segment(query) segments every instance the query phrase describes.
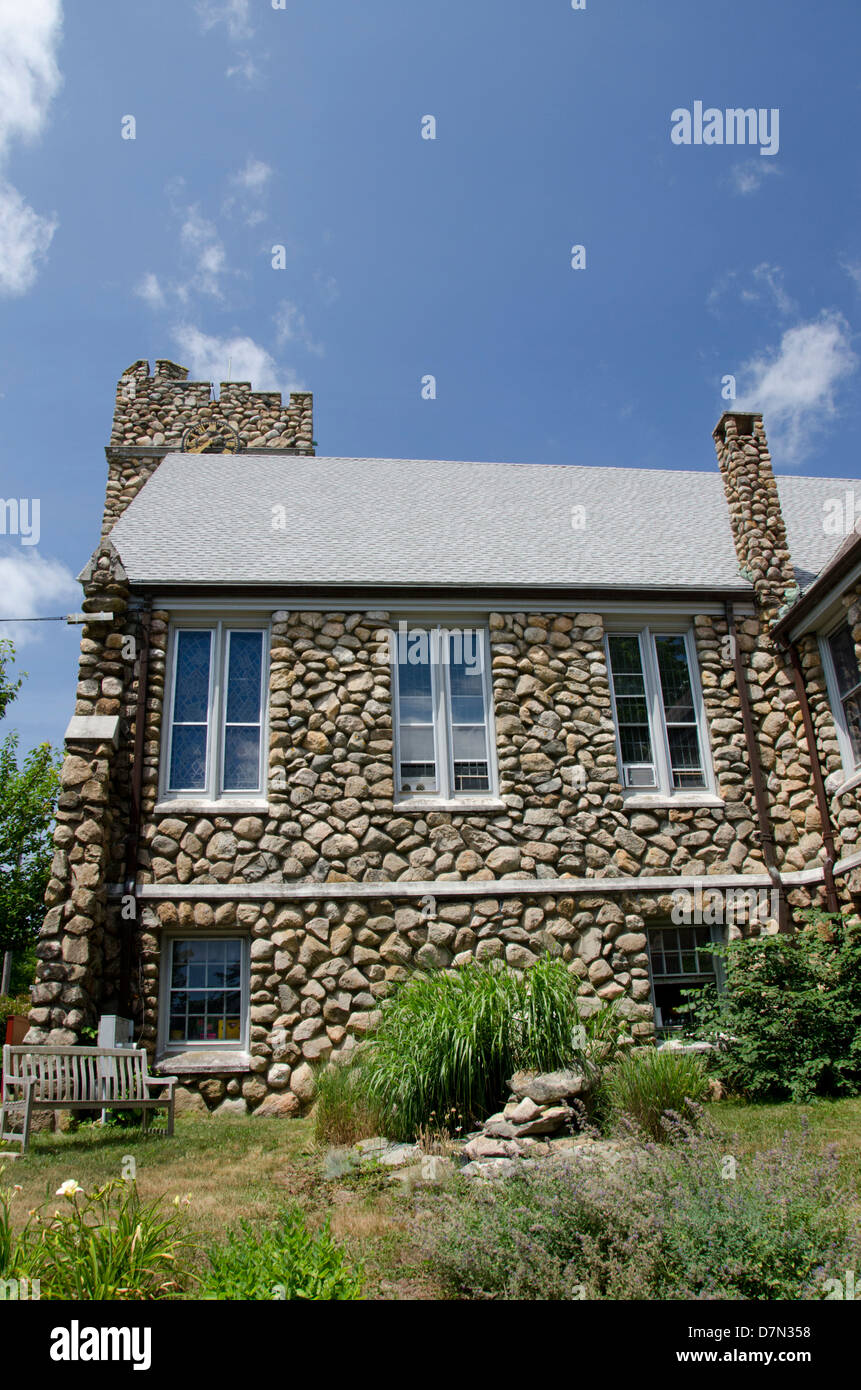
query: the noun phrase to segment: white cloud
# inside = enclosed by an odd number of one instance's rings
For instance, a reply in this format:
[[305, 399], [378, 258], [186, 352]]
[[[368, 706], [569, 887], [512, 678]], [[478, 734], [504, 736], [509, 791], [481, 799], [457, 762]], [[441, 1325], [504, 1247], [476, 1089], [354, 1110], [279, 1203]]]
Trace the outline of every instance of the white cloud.
[[56, 217], [41, 217], [24, 199], [19, 191], [3, 180], [0, 184], [0, 295], [19, 296], [27, 292], [36, 280], [39, 264], [47, 253], [58, 224]]
[[[47, 120], [49, 106], [62, 81], [55, 56], [62, 29], [62, 0], [0, 0], [0, 161], [5, 160], [15, 139], [34, 140], [41, 132]], [[46, 254], [57, 226], [56, 218], [35, 213], [19, 191], [3, 180], [0, 186], [0, 294], [19, 295], [28, 291], [37, 276], [39, 260]]]
[[[45, 610], [53, 604], [67, 611], [80, 604], [81, 590], [71, 571], [61, 562], [45, 558], [34, 551], [27, 554], [16, 552], [0, 553], [0, 617], [23, 618], [47, 615]], [[8, 638], [20, 646], [40, 640], [45, 634], [46, 624], [2, 622], [0, 626], [0, 637]]]
[[262, 161], [249, 156], [243, 169], [233, 176], [233, 182], [252, 193], [259, 194], [264, 190], [273, 172], [271, 166]]
[[225, 74], [228, 78], [236, 76], [242, 77], [250, 84], [254, 84], [262, 76], [261, 71], [252, 57], [248, 52], [242, 51], [237, 55], [238, 61], [225, 69]]
[[206, 32], [220, 23], [226, 24], [228, 34], [231, 40], [240, 41], [251, 36], [254, 32], [250, 24], [249, 17], [250, 0], [198, 0], [196, 9]]
[[219, 337], [206, 334], [195, 326], [183, 323], [172, 331], [172, 337], [189, 363], [192, 378], [217, 383], [229, 379], [233, 381], [242, 380], [250, 381], [254, 390], [280, 390], [284, 395], [291, 390], [303, 389], [292, 379], [292, 371], [283, 371], [264, 347], [247, 336]]
[[752, 159], [746, 162], [737, 164], [731, 169], [729, 176], [730, 187], [738, 194], [743, 196], [752, 194], [758, 191], [767, 175], [780, 173], [779, 168], [771, 161], [764, 161], [760, 159]]
[[861, 261], [851, 261], [847, 258], [841, 258], [839, 263], [841, 267], [850, 277], [853, 281], [857, 289], [861, 292]]
[[751, 273], [750, 282], [745, 283], [738, 271], [731, 270], [722, 275], [709, 292], [706, 302], [710, 311], [719, 314], [721, 300], [733, 292], [742, 303], [759, 304], [769, 300], [780, 315], [789, 316], [797, 311], [797, 305], [785, 289], [783, 281], [784, 273], [781, 267], [762, 262]]
[[737, 402], [735, 410], [761, 410], [777, 462], [800, 463], [810, 450], [814, 433], [838, 415], [836, 392], [840, 384], [856, 370], [858, 360], [852, 350], [849, 324], [836, 312], [824, 311], [816, 320], [798, 325], [784, 333], [778, 348], [750, 360], [743, 367], [740, 375], [751, 379], [750, 387]]
[[754, 279], [763, 286], [772, 299], [776, 307], [781, 314], [788, 315], [796, 312], [797, 306], [785, 289], [783, 283], [783, 277], [784, 273], [781, 267], [763, 262], [753, 270]]
[[304, 313], [292, 302], [283, 299], [274, 317], [279, 347], [288, 341], [300, 344], [308, 351], [318, 356], [324, 355], [324, 347], [312, 339], [309, 333]]
[[165, 295], [157, 276], [152, 272], [147, 272], [135, 288], [134, 292], [154, 309], [163, 307], [165, 303]]
[[225, 249], [214, 224], [203, 217], [196, 206], [187, 210], [180, 234], [181, 242], [194, 258], [196, 269], [191, 285], [200, 292], [218, 298], [223, 296], [218, 278], [225, 273], [227, 266]]

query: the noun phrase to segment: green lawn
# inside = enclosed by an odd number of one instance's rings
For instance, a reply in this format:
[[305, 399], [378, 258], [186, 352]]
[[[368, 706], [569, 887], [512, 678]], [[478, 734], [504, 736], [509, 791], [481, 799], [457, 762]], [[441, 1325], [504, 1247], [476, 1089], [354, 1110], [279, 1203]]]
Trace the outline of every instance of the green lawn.
[[[62, 1181], [72, 1177], [88, 1189], [122, 1175], [125, 1156], [133, 1157], [141, 1198], [191, 1196], [188, 1216], [193, 1238], [204, 1250], [225, 1239], [225, 1229], [244, 1217], [254, 1222], [268, 1219], [287, 1201], [298, 1202], [313, 1228], [329, 1216], [333, 1233], [344, 1242], [351, 1257], [364, 1259], [367, 1269], [366, 1297], [388, 1299], [434, 1298], [440, 1295], [416, 1251], [410, 1226], [414, 1203], [383, 1173], [321, 1182], [321, 1152], [313, 1145], [311, 1120], [209, 1119], [178, 1117], [175, 1137], [142, 1137], [138, 1129], [84, 1125], [73, 1132], [33, 1136], [30, 1153], [7, 1163], [3, 1181], [22, 1185], [12, 1211], [22, 1224], [29, 1209], [51, 1199]], [[802, 1137], [805, 1128], [816, 1145], [836, 1144], [844, 1174], [861, 1203], [861, 1098], [804, 1105], [748, 1105], [726, 1101], [709, 1106], [709, 1114], [727, 1136], [727, 1150], [738, 1156], [777, 1144], [785, 1132]]]

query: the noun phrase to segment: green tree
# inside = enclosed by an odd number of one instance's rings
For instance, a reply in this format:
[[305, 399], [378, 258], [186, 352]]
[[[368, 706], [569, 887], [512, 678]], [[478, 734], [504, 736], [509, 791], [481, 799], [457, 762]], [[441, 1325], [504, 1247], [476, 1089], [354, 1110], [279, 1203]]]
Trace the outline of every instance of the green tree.
[[[51, 835], [59, 786], [59, 760], [49, 743], [43, 743], [19, 760], [18, 735], [11, 731], [0, 745], [0, 956], [4, 963], [3, 977], [8, 975], [11, 961], [7, 954], [32, 947], [44, 913], [43, 901], [50, 870], [52, 852]], [[14, 658], [14, 647], [6, 641], [0, 643], [0, 719], [22, 684], [9, 678], [9, 667]]]

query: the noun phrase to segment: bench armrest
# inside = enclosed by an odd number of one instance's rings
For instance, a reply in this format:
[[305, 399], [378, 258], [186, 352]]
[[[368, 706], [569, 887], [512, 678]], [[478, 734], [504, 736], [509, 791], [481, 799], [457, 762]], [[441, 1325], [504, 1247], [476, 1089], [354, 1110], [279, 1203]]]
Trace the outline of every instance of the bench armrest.
[[144, 1084], [147, 1086], [154, 1086], [167, 1087], [172, 1090], [178, 1082], [179, 1078], [175, 1076], [153, 1077], [148, 1075], [143, 1077]]
[[37, 1077], [12, 1077], [4, 1074], [2, 1084], [2, 1098], [4, 1102], [11, 1102], [10, 1091], [19, 1089], [23, 1094], [21, 1099], [26, 1099], [28, 1093], [37, 1083]]

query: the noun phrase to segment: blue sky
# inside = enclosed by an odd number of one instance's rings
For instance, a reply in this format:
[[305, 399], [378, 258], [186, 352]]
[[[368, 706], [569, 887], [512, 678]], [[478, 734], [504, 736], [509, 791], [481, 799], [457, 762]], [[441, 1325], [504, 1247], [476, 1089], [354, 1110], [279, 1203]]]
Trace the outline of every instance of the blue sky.
[[[173, 357], [202, 379], [251, 378], [256, 388], [313, 389], [318, 453], [715, 469], [711, 431], [722, 409], [721, 378], [735, 375], [739, 403], [763, 409], [777, 470], [859, 477], [861, 272], [858, 129], [860, 9], [850, 0], [723, 0], [590, 0], [578, 11], [566, 0], [286, 0], [282, 10], [268, 0], [0, 0], [0, 497], [40, 499], [39, 545], [0, 535], [0, 617], [63, 613], [79, 606], [76, 575], [98, 540], [115, 381], [136, 358]], [[30, 678], [8, 718], [25, 743], [59, 741], [72, 709], [79, 630], [55, 624], [8, 625]], [[704, 107], [779, 110], [779, 152], [762, 156], [758, 146], [673, 144], [672, 112]], [[437, 378], [436, 400], [420, 397], [425, 373]], [[571, 246], [586, 247], [585, 269], [571, 269]], [[436, 140], [420, 138], [425, 115], [436, 118]], [[274, 245], [286, 247], [286, 269], [272, 269]], [[135, 139], [122, 139], [124, 117], [134, 116]]]

